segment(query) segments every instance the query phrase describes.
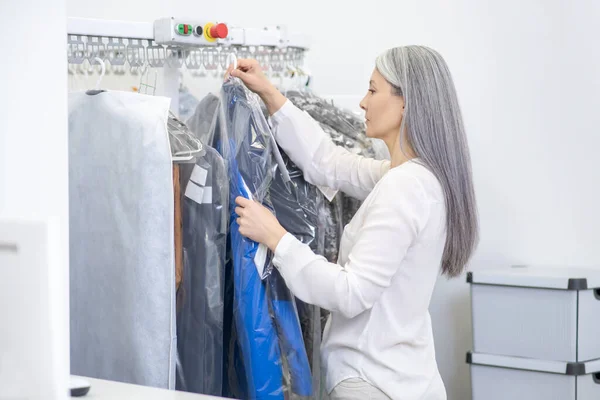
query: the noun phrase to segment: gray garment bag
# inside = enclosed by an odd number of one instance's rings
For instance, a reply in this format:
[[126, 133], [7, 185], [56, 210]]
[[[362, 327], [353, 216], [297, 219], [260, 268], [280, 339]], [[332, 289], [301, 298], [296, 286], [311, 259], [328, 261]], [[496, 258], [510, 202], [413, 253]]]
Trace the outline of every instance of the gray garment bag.
[[70, 228], [70, 290], [71, 374], [162, 388], [174, 389], [176, 344], [175, 324], [174, 205], [171, 153], [167, 129], [170, 99], [132, 93], [107, 91], [93, 95], [74, 93], [69, 95], [69, 174]]

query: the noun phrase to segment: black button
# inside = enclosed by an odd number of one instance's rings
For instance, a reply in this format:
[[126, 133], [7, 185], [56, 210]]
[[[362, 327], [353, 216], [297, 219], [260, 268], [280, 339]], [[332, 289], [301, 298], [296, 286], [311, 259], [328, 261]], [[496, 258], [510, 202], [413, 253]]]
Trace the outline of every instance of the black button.
[[195, 35], [200, 36], [204, 35], [203, 34], [203, 27], [201, 26], [196, 26], [194, 30]]

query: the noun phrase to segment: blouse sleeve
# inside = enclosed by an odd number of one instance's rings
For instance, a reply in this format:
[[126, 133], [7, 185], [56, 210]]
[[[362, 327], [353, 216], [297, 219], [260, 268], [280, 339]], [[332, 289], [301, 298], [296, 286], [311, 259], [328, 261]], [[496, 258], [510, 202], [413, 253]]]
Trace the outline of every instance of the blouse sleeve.
[[385, 289], [391, 285], [392, 279], [397, 272], [407, 252], [427, 222], [430, 208], [426, 199], [424, 190], [417, 178], [404, 171], [392, 171], [375, 189], [373, 201], [368, 208], [363, 225], [360, 229], [346, 264], [342, 265], [327, 262], [323, 257], [317, 255], [307, 246], [288, 234], [281, 240], [275, 251], [274, 264], [280, 271], [291, 291], [301, 300], [341, 314], [351, 318], [373, 307]]
[[342, 191], [353, 197], [363, 200], [368, 195], [375, 185], [390, 168], [390, 162], [386, 160], [377, 160], [353, 154], [341, 147], [335, 145], [316, 121], [311, 118], [309, 114], [297, 108], [288, 100], [270, 119], [276, 140], [293, 162], [301, 168], [307, 181], [317, 186], [323, 186]]

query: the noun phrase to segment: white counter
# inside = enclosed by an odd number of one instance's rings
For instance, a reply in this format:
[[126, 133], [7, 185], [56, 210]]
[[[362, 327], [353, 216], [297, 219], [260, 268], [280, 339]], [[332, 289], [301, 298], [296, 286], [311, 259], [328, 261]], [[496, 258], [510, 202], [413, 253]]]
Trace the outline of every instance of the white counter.
[[110, 381], [87, 378], [83, 378], [91, 383], [91, 388], [89, 392], [86, 396], [72, 399], [91, 400], [183, 400], [218, 399], [220, 398], [210, 396], [193, 394], [182, 392], [159, 389]]

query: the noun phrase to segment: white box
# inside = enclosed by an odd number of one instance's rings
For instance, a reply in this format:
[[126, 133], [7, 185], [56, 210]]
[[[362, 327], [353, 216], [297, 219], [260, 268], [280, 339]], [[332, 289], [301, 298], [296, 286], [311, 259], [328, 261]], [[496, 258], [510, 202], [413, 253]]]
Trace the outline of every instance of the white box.
[[62, 339], [69, 334], [67, 324], [61, 324], [68, 311], [68, 299], [60, 289], [67, 289], [68, 275], [63, 283], [56, 275], [59, 271], [57, 264], [64, 261], [57, 250], [60, 246], [60, 227], [55, 220], [43, 221], [7, 220], [0, 217], [0, 400], [13, 399], [44, 400], [66, 399], [68, 388], [68, 339], [64, 348], [60, 346]]
[[[192, 47], [203, 46], [214, 46], [223, 43], [223, 39], [209, 39], [206, 34], [207, 30], [210, 25], [217, 25], [219, 22], [205, 20], [201, 21], [192, 19], [177, 18], [163, 18], [159, 19], [154, 22], [154, 41], [158, 44], [174, 46]], [[186, 35], [179, 33], [177, 29], [179, 25], [185, 25], [191, 28]]]
[[600, 284], [600, 270], [588, 268], [527, 267], [513, 267], [469, 272], [467, 279], [471, 286], [474, 352], [521, 357], [552, 361], [577, 362], [600, 359]]
[[600, 360], [590, 361], [583, 363], [570, 363], [554, 361], [543, 361], [531, 359], [474, 353], [467, 354], [467, 362], [471, 364], [471, 376], [472, 400], [595, 400], [600, 399]]

